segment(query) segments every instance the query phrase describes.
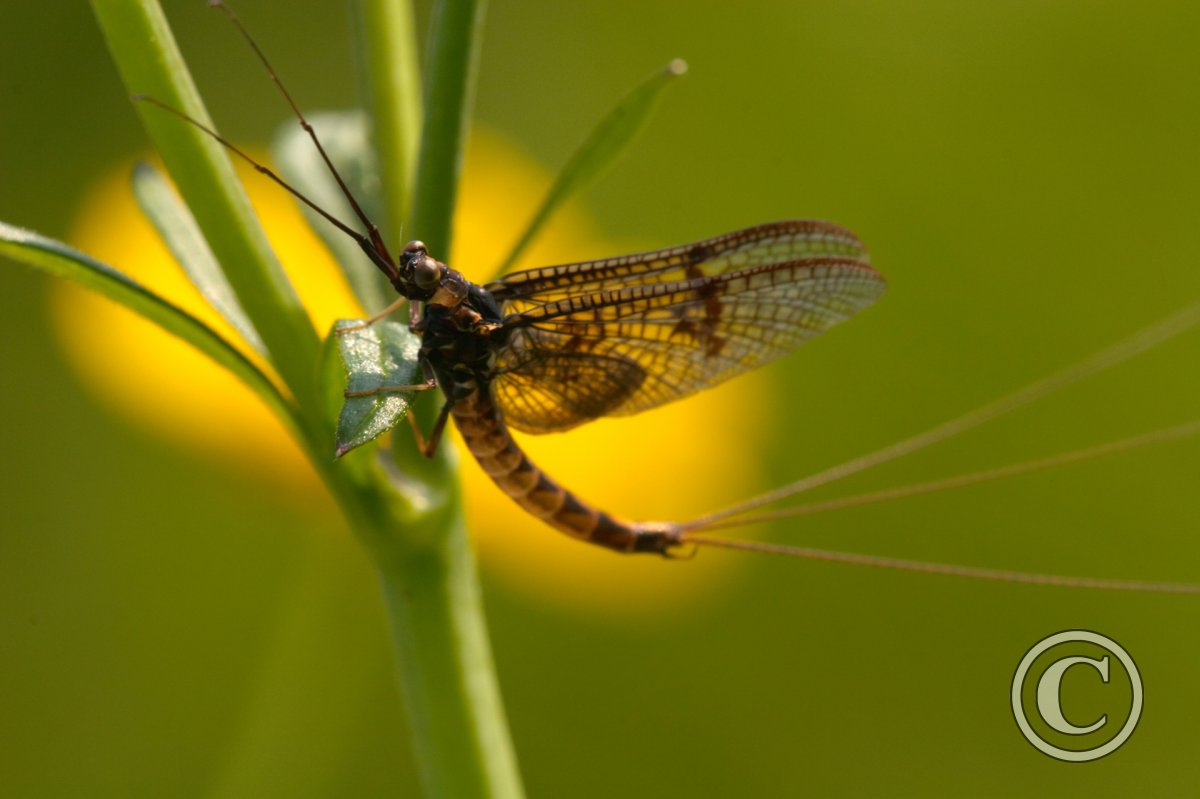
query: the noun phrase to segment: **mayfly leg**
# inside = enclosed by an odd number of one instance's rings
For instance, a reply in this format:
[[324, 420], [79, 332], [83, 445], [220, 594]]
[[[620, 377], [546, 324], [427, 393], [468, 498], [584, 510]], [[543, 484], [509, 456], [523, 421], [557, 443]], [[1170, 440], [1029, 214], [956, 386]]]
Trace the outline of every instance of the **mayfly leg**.
[[[428, 437], [423, 434], [411, 408], [407, 410], [406, 415], [418, 449], [427, 458], [432, 458], [436, 452], [448, 421], [452, 404], [447, 401], [442, 407]], [[388, 393], [421, 392], [438, 388], [437, 380], [431, 376], [424, 383], [407, 385], [384, 386], [358, 391], [347, 390], [343, 392], [344, 398], [356, 398]]]
[[436, 381], [431, 380], [424, 383], [409, 385], [383, 386], [359, 391], [347, 390], [342, 393], [345, 398], [351, 398], [371, 396], [386, 393], [396, 393], [424, 391], [434, 389], [437, 387]]
[[377, 313], [372, 315], [366, 319], [353, 324], [343, 326], [336, 329], [335, 334], [339, 336], [352, 332], [360, 331], [369, 328], [377, 322], [391, 315], [406, 303], [408, 298], [401, 296]]

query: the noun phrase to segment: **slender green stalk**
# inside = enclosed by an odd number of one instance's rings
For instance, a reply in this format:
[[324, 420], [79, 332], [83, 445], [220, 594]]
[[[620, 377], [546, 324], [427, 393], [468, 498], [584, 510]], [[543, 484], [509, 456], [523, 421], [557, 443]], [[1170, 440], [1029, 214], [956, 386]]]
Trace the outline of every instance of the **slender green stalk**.
[[[298, 439], [340, 506], [350, 525], [377, 562], [397, 653], [399, 675], [424, 783], [430, 796], [470, 799], [477, 797], [520, 797], [522, 792], [492, 663], [475, 565], [463, 523], [453, 452], [446, 446], [437, 458], [396, 476], [389, 457], [350, 456], [334, 465], [332, 427], [320, 379], [318, 338], [260, 230], [225, 154], [208, 136], [155, 107], [139, 107], [143, 121], [245, 311], [262, 338], [270, 361], [294, 394]], [[426, 236], [448, 249], [450, 220], [480, 36], [482, 2], [446, 2], [438, 11], [429, 95], [444, 112], [427, 121], [423, 136], [424, 180], [438, 188], [427, 197], [419, 191], [414, 216], [430, 227]], [[129, 91], [149, 95], [207, 124], [207, 117], [155, 0], [93, 0], [93, 7]], [[378, 91], [395, 95], [373, 103], [376, 108], [410, 108], [414, 98], [395, 96], [405, 81], [381, 80]], [[381, 26], [379, 36], [367, 36], [371, 49], [396, 46], [380, 40], [389, 28]], [[403, 165], [392, 164], [383, 174], [405, 174]], [[384, 160], [405, 155], [384, 151]]]
[[427, 244], [430, 252], [441, 261], [452, 262], [451, 224], [457, 193], [459, 175], [473, 101], [486, 0], [442, 0], [435, 6], [426, 61], [425, 117], [421, 140], [420, 158], [409, 228]]
[[[148, 104], [139, 103], [137, 109], [170, 175], [190, 208], [220, 263], [238, 265], [227, 274], [242, 306], [258, 331], [280, 375], [302, 405], [312, 404], [318, 396], [314, 368], [319, 341], [304, 309], [269, 246], [227, 157], [219, 145], [203, 132]], [[131, 94], [150, 96], [208, 124], [208, 116], [156, 0], [92, 0], [92, 6], [124, 82]]]
[[368, 103], [373, 124], [374, 144], [380, 155], [381, 182], [386, 214], [382, 227], [386, 235], [400, 237], [411, 201], [413, 178], [416, 168], [422, 120], [422, 106], [418, 48], [413, 10], [408, 0], [362, 0], [360, 13], [366, 50], [366, 74]]
[[[486, 0], [439, 0], [434, 9], [425, 62], [424, 115], [416, 180], [407, 229], [413, 237], [422, 239], [435, 258], [452, 263], [452, 224], [460, 171], [470, 123], [482, 37]], [[421, 469], [414, 447], [396, 447], [393, 453], [397, 466], [407, 470]], [[415, 404], [414, 412], [423, 429], [430, 430], [435, 417], [433, 404], [426, 401]], [[380, 159], [396, 158], [398, 153], [381, 151]], [[373, 39], [368, 45], [388, 47], [389, 43]]]
[[523, 792], [493, 665], [476, 570], [459, 503], [454, 503], [448, 528], [439, 528], [427, 547], [409, 551], [397, 562], [386, 566], [381, 573], [411, 728], [416, 732], [417, 755], [428, 795], [438, 797], [522, 797]]
[[[491, 654], [476, 569], [457, 494], [456, 457], [446, 444], [432, 463], [421, 458], [406, 437], [398, 437], [393, 456], [398, 467], [454, 494], [434, 504], [442, 509], [421, 520], [424, 532], [409, 530], [407, 549], [381, 564], [380, 576], [388, 607], [402, 690], [427, 793], [441, 797], [521, 797], [523, 792]], [[416, 193], [410, 196], [407, 182], [384, 188], [388, 220], [403, 219], [412, 196], [410, 231], [425, 240], [440, 259], [449, 258], [450, 228], [474, 84], [483, 16], [483, 0], [448, 0], [435, 9], [426, 98], [430, 110], [424, 118]], [[400, 11], [398, 0], [364, 0], [366, 62], [376, 74], [370, 79], [372, 122], [384, 183], [404, 180], [412, 173], [410, 124], [420, 118], [421, 103], [411, 79], [416, 50], [411, 33], [411, 12]], [[434, 410], [434, 403], [425, 402], [424, 411]], [[428, 430], [429, 413], [421, 415]]]

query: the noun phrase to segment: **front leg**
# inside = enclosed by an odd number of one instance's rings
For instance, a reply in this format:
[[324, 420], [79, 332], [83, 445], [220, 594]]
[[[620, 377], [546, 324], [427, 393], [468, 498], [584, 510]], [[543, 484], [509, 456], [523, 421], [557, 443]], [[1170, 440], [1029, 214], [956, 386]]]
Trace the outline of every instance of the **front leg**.
[[[426, 458], [432, 458], [436, 452], [445, 429], [453, 402], [447, 399], [441, 409], [428, 438], [423, 435], [411, 407], [405, 412], [412, 430], [417, 447]], [[432, 366], [427, 359], [421, 358], [420, 363], [427, 380], [422, 384], [386, 386], [360, 391], [343, 391], [343, 397], [350, 398], [369, 396], [382, 393], [394, 393], [412, 391], [424, 391], [437, 388], [439, 384]]]
[[420, 335], [424, 333], [426, 327], [425, 304], [421, 302], [413, 301], [410, 306], [409, 331], [416, 335]]
[[343, 398], [370, 396], [381, 393], [400, 393], [410, 391], [424, 391], [437, 388], [439, 384], [433, 366], [425, 356], [421, 354], [418, 361], [425, 378], [424, 382], [419, 384], [382, 386], [360, 391], [343, 390]]
[[408, 301], [406, 297], [401, 296], [381, 311], [372, 315], [358, 324], [337, 328], [334, 333], [339, 336], [365, 329], [370, 327], [382, 319], [390, 315], [401, 307], [404, 303]]
[[429, 376], [425, 382], [420, 384], [381, 386], [359, 391], [343, 390], [343, 398], [353, 398], [369, 396], [384, 393], [396, 393], [425, 391], [437, 388], [436, 378]]

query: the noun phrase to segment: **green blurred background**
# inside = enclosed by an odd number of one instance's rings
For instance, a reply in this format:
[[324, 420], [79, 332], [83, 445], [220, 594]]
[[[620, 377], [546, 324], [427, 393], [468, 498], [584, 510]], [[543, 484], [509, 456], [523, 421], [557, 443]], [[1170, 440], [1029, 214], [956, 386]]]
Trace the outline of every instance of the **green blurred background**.
[[[775, 484], [920, 431], [1076, 359], [1200, 297], [1200, 47], [1200, 7], [1191, 2], [664, 2], [524, 0], [490, 8], [478, 100], [478, 118], [554, 169], [611, 103], [650, 70], [679, 55], [692, 65], [628, 158], [585, 198], [608, 234], [666, 246], [766, 220], [809, 215], [842, 222], [864, 237], [892, 287], [880, 306], [774, 371], [788, 417], [766, 459]], [[1013, 586], [708, 551], [702, 557], [747, 559], [745, 573], [702, 602], [643, 620], [572, 613], [484, 577], [498, 666], [527, 788], [534, 797], [880, 795], [1182, 795], [1198, 783], [1196, 599]], [[105, 412], [64, 365], [48, 330], [46, 280], [6, 261], [0, 269], [4, 424], [0, 497], [0, 793], [11, 796], [378, 796], [416, 793], [375, 583], [364, 557], [331, 518], [301, 511]], [[1200, 445], [1190, 441], [1022, 479], [780, 525], [774, 539], [895, 556], [1055, 573], [1197, 581]], [[4, 47], [0, 49], [0, 219], [64, 237], [84, 186], [147, 146], [86, 6], [6, 2]], [[1111, 439], [1197, 416], [1197, 332], [996, 425], [824, 492], [826, 497], [971, 470]], [[1093, 628], [1125, 645], [1146, 680], [1146, 714], [1128, 745], [1107, 759], [1083, 767], [1049, 760], [1020, 738], [1008, 707], [1009, 681], [1023, 653], [1043, 636], [1066, 628]], [[307, 108], [351, 106], [356, 85], [348, 9], [343, 2], [236, 3]], [[284, 116], [237, 37], [199, 0], [165, 5], [214, 118], [238, 142], [264, 142]], [[722, 452], [697, 468], [720, 469]]]

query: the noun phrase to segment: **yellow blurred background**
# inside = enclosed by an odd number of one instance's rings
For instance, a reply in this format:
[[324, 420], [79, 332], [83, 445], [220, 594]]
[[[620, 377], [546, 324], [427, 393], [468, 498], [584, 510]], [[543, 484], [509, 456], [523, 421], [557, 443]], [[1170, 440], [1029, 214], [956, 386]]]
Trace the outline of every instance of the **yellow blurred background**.
[[[694, 448], [678, 454], [691, 468], [656, 476], [666, 501], [714, 502], [781, 483], [919, 431], [1077, 359], [1200, 297], [1195, 219], [1199, 210], [1200, 12], [1188, 3], [643, 2], [495, 3], [489, 12], [478, 98], [478, 122], [511, 149], [475, 165], [479, 192], [516, 177], [485, 173], [496, 164], [550, 176], [590, 127], [635, 81], [677, 55], [692, 65], [626, 159], [585, 196], [563, 257], [583, 258], [688, 241], [771, 219], [819, 216], [862, 235], [891, 286], [880, 305], [780, 364], [681, 411]], [[530, 523], [514, 556], [484, 538], [480, 545], [494, 647], [519, 757], [531, 796], [1013, 795], [1018, 792], [1165, 795], [1196, 784], [1194, 599], [989, 584], [706, 551], [691, 563], [636, 562], [586, 550]], [[380, 796], [415, 792], [376, 587], [366, 561], [330, 506], [255, 452], [207, 455], [151, 424], [173, 363], [142, 365], [143, 410], [115, 410], [63, 348], [63, 323], [87, 327], [52, 283], [7, 261], [0, 266], [4, 429], [0, 491], [0, 790], [12, 796]], [[983, 487], [776, 525], [761, 532], [775, 541], [982, 566], [1096, 576], [1196, 581], [1200, 447], [1193, 441]], [[89, 198], [147, 147], [86, 7], [50, 15], [40, 3], [6, 5], [8, 40], [0, 52], [0, 219], [61, 238], [79, 234]], [[1200, 334], [1195, 333], [989, 428], [821, 492], [823, 498], [977, 469], [1133, 434], [1197, 416]], [[1019, 736], [1008, 708], [1009, 681], [1023, 653], [1045, 634], [1079, 626], [1107, 634], [1130, 650], [1147, 685], [1146, 715], [1128, 745], [1096, 765], [1068, 766], [1043, 757]], [[306, 109], [355, 105], [354, 41], [344, 3], [236, 4]], [[201, 2], [169, 2], [166, 9], [212, 114], [232, 140], [262, 146], [287, 114], [236, 34]], [[558, 478], [628, 515], [659, 512], [650, 500], [602, 492], [662, 455], [652, 436], [668, 424], [654, 417], [563, 437]], [[535, 200], [482, 202], [471, 231], [521, 225]], [[94, 360], [111, 356], [103, 321], [93, 323]], [[487, 527], [491, 498], [471, 495], [477, 528]], [[200, 409], [194, 430], [231, 424]], [[605, 439], [617, 439], [617, 455], [587, 459]], [[491, 265], [453, 264], [480, 278]]]

